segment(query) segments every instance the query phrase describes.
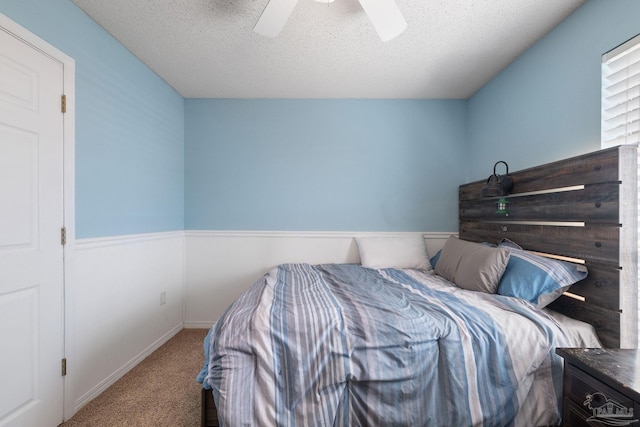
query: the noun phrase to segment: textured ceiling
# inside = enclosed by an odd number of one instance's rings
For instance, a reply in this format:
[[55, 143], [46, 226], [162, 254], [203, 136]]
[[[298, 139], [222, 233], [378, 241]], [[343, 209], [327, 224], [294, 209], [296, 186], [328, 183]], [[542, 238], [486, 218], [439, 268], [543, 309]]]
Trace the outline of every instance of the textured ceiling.
[[587, 0], [395, 0], [408, 24], [407, 30], [391, 41], [382, 43], [357, 0], [337, 0], [331, 3], [321, 3], [311, 0], [300, 0], [278, 38], [266, 38], [251, 31], [268, 0], [262, 0], [72, 0], [185, 98], [468, 98], [530, 46]]

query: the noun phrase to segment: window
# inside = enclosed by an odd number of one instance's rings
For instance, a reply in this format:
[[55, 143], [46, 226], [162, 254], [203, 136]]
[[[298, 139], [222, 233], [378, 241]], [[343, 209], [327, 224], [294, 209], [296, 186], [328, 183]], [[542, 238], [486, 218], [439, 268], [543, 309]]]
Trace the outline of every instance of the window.
[[[602, 82], [601, 147], [606, 148], [624, 144], [637, 145], [640, 141], [640, 34], [602, 56]], [[640, 209], [638, 209], [639, 214], [638, 225], [639, 234], [638, 238], [640, 254]], [[640, 157], [638, 163], [638, 182], [640, 182]], [[639, 339], [640, 343], [640, 315], [639, 317]], [[640, 311], [640, 292], [638, 306]], [[640, 264], [638, 270], [640, 277]], [[638, 200], [640, 199], [640, 190]]]
[[626, 144], [635, 144], [640, 142], [640, 35], [639, 35], [602, 56], [602, 111], [601, 120], [602, 144], [603, 148]]

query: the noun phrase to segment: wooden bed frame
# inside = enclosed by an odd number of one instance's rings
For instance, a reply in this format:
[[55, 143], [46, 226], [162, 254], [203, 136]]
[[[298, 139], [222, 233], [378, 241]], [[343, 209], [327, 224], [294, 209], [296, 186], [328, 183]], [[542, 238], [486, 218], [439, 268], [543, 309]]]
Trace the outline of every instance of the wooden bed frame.
[[218, 427], [219, 423], [217, 415], [217, 411], [215, 405], [213, 396], [212, 391], [202, 388], [201, 393], [201, 427]]
[[528, 250], [557, 257], [566, 257], [587, 266], [589, 274], [586, 279], [574, 285], [548, 308], [594, 325], [603, 346], [613, 348], [636, 348], [638, 343], [638, 272], [637, 201], [638, 197], [637, 174], [637, 150], [635, 146], [620, 146], [583, 155], [512, 173], [514, 188], [511, 195], [507, 196], [509, 215], [496, 213], [497, 198], [481, 198], [481, 189], [487, 181], [472, 182], [459, 187], [459, 235], [462, 239], [479, 242], [497, 242], [503, 238], [509, 238]]
[[[604, 347], [636, 348], [638, 343], [638, 272], [637, 201], [638, 197], [637, 174], [637, 149], [633, 146], [622, 146], [603, 150], [535, 167], [510, 174], [514, 182], [512, 194], [507, 196], [509, 215], [496, 213], [497, 198], [483, 198], [480, 191], [487, 181], [475, 182], [459, 186], [459, 237], [469, 241], [498, 243], [502, 238], [509, 238], [524, 248], [544, 255], [584, 263], [589, 271], [588, 277], [570, 288], [569, 292], [551, 304], [550, 308], [566, 315], [593, 324]], [[217, 415], [211, 391], [202, 389], [202, 426], [218, 426]]]

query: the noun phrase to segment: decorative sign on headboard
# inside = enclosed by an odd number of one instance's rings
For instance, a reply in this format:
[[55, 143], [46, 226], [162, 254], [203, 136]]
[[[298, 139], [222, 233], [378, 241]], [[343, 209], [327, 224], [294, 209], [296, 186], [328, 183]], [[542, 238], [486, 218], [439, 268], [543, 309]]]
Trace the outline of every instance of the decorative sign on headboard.
[[588, 278], [572, 286], [569, 292], [554, 302], [549, 308], [594, 325], [604, 347], [636, 348], [638, 344], [638, 221], [637, 148], [633, 146], [619, 146], [511, 173], [514, 183], [513, 193], [506, 197], [508, 204], [508, 215], [496, 213], [497, 197], [482, 197], [481, 190], [486, 180], [459, 186], [459, 235], [463, 240], [497, 242], [504, 238], [512, 239], [525, 249], [547, 255], [585, 264], [589, 272]]

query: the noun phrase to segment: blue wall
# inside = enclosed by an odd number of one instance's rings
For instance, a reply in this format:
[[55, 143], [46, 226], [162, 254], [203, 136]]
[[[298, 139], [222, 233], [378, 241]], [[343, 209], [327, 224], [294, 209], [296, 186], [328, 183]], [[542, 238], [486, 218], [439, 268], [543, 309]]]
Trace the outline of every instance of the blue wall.
[[640, 32], [640, 0], [590, 0], [468, 100], [185, 100], [68, 0], [1, 0], [0, 11], [76, 59], [76, 208], [77, 238], [188, 229], [289, 230], [451, 231], [457, 228], [457, 186], [462, 182], [487, 178], [496, 159], [506, 160], [514, 170], [598, 149], [600, 145], [600, 55]]
[[258, 230], [449, 231], [457, 229], [457, 187], [466, 174], [464, 169], [466, 102], [458, 100], [208, 100], [188, 99], [185, 104], [186, 229]]
[[80, 238], [151, 232], [180, 230], [184, 228], [184, 99], [69, 0], [1, 0], [0, 7], [1, 12], [76, 60], [76, 236]]
[[469, 171], [468, 179], [472, 181], [488, 177], [494, 161], [506, 160], [512, 169], [516, 170], [600, 149], [601, 55], [639, 33], [640, 33], [640, 0], [588, 0], [585, 4], [532, 47], [470, 99], [468, 109], [468, 122], [469, 148], [466, 161]]

